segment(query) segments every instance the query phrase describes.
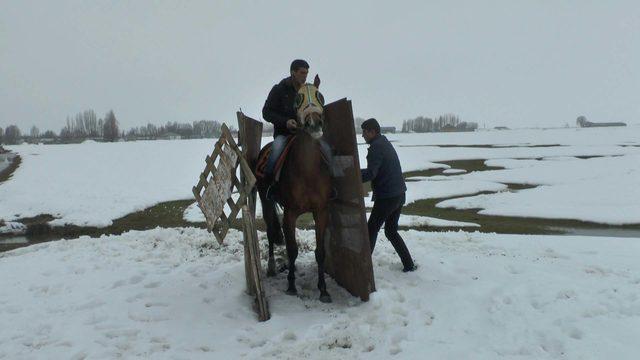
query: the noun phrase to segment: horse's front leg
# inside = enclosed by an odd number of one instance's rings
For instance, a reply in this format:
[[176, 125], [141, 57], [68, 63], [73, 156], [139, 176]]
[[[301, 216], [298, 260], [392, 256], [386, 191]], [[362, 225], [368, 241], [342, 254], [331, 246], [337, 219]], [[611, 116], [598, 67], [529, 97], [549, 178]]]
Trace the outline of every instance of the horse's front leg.
[[315, 253], [318, 269], [318, 288], [320, 291], [320, 301], [327, 303], [333, 302], [326, 289], [325, 276], [325, 260], [326, 256], [325, 251], [325, 244], [324, 237], [327, 225], [328, 225], [328, 209], [324, 208], [314, 213], [316, 237], [316, 246]]
[[287, 253], [289, 261], [288, 284], [287, 294], [292, 295], [297, 295], [297, 290], [295, 284], [295, 263], [298, 253], [298, 248], [295, 236], [295, 227], [298, 214], [286, 209], [284, 211], [283, 228], [285, 237]]

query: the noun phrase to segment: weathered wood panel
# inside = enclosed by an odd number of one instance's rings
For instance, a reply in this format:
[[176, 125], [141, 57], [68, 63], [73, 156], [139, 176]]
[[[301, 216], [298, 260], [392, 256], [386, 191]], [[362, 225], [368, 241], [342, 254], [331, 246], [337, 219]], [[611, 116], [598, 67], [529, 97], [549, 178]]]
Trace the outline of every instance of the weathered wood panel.
[[325, 122], [325, 137], [332, 147], [334, 155], [332, 167], [334, 171], [334, 179], [333, 184], [338, 192], [337, 198], [330, 203], [330, 222], [325, 241], [328, 250], [327, 263], [327, 272], [342, 286], [355, 296], [359, 296], [363, 301], [367, 301], [371, 292], [375, 291], [375, 286], [362, 188], [360, 168], [351, 101], [343, 99], [324, 106]]

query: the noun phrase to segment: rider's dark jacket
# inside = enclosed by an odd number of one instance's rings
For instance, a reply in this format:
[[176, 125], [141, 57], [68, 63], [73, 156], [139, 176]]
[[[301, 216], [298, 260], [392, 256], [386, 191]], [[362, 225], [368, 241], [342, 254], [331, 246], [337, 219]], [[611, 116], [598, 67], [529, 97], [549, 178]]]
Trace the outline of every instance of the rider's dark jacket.
[[382, 135], [378, 135], [370, 142], [367, 157], [367, 168], [361, 170], [362, 180], [364, 182], [371, 181], [371, 185], [373, 192], [372, 200], [389, 198], [401, 195], [405, 193], [407, 189], [405, 184], [399, 159], [397, 154], [392, 145], [386, 137]]
[[263, 118], [274, 125], [274, 138], [279, 135], [288, 135], [292, 133], [287, 129], [286, 124], [289, 119], [296, 119], [296, 112], [294, 108], [295, 99], [297, 92], [293, 85], [291, 77], [287, 77], [279, 82], [279, 83], [273, 86], [266, 100], [262, 110]]

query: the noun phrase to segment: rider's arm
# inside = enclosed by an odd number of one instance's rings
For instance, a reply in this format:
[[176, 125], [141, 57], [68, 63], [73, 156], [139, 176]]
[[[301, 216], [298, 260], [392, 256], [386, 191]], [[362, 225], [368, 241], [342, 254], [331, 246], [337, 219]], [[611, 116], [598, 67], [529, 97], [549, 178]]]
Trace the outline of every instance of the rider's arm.
[[277, 128], [286, 128], [286, 124], [289, 119], [288, 117], [281, 115], [278, 111], [278, 105], [280, 100], [282, 96], [282, 90], [276, 84], [270, 92], [265, 102], [264, 106], [262, 110], [263, 118], [267, 121], [271, 123]]

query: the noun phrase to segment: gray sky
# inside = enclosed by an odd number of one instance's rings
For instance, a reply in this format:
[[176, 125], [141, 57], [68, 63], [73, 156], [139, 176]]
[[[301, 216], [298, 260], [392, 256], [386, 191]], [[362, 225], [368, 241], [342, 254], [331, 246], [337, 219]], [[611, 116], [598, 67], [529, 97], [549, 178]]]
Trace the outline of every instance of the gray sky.
[[122, 128], [170, 121], [217, 120], [235, 124], [235, 111], [240, 107], [249, 115], [261, 119], [261, 107], [272, 85], [287, 75], [291, 59], [306, 58], [311, 64], [309, 81], [318, 72], [323, 80], [321, 89], [328, 102], [345, 97], [352, 99], [355, 116], [378, 118], [384, 125], [401, 125], [402, 119], [451, 113], [486, 126], [561, 126], [584, 114], [589, 120], [640, 122], [640, 2], [636, 1], [347, 1], [188, 1], [0, 1], [0, 126], [17, 123], [24, 132], [32, 126], [60, 131], [67, 116], [92, 107], [100, 116], [113, 108]]

